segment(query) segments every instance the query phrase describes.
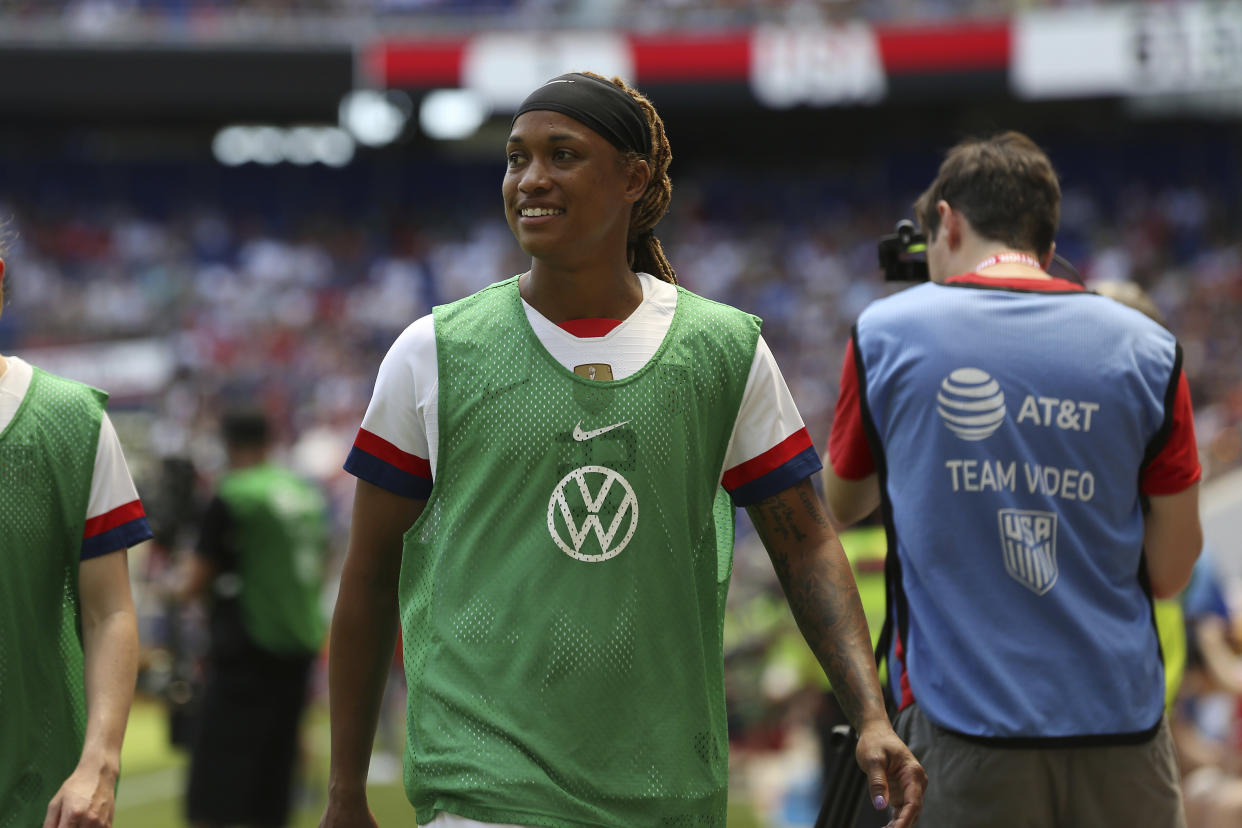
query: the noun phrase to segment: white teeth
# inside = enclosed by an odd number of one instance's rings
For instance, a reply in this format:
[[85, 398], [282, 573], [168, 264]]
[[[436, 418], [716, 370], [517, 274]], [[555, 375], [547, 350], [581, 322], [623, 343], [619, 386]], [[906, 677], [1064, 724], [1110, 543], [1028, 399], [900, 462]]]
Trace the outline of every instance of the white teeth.
[[535, 217], [564, 214], [564, 209], [541, 208], [523, 208], [520, 214], [524, 217]]

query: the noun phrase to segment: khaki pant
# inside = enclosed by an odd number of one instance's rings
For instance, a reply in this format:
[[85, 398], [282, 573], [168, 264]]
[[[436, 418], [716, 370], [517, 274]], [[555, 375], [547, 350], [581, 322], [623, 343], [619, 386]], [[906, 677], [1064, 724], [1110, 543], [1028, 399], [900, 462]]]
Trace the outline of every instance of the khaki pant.
[[929, 780], [918, 828], [1185, 828], [1177, 763], [1167, 720], [1151, 741], [1139, 745], [1029, 749], [991, 747], [953, 735], [931, 723], [914, 704], [897, 715], [894, 728], [924, 766]]

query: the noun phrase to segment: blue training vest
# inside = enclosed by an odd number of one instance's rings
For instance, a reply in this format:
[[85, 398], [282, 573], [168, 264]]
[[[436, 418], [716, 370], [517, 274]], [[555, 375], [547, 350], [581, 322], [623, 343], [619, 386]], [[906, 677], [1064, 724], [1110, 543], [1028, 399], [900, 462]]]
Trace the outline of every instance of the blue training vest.
[[1167, 437], [1181, 353], [1165, 328], [1111, 299], [1084, 292], [1042, 292], [962, 285], [924, 284], [875, 303], [863, 312], [854, 330], [864, 421], [874, 439], [888, 521], [901, 572], [889, 595], [899, 637], [889, 655], [894, 695], [915, 701], [933, 723], [960, 734], [995, 739], [1138, 740], [1158, 726], [1162, 715], [1163, 673], [1146, 579], [1141, 575], [1143, 524], [1138, 485], [1142, 468]]

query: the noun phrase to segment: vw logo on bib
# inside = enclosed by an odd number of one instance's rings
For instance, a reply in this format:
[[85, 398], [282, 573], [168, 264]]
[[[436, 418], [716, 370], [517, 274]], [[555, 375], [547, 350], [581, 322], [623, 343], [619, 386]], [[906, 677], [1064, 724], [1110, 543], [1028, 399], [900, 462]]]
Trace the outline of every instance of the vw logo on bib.
[[548, 506], [547, 522], [550, 535], [560, 549], [575, 559], [592, 563], [605, 561], [621, 553], [631, 540], [638, 524], [638, 505], [636, 496], [628, 481], [619, 473], [604, 466], [588, 465], [571, 471], [556, 485]]

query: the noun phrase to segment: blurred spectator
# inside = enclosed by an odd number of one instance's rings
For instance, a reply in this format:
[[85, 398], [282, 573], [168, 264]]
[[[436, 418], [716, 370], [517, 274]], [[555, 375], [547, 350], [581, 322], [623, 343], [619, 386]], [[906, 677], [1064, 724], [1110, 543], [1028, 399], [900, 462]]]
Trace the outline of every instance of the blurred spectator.
[[326, 509], [322, 495], [304, 480], [269, 461], [270, 432], [266, 416], [252, 409], [233, 409], [224, 415], [222, 429], [229, 465], [205, 514], [196, 552], [189, 562], [182, 590], [183, 600], [208, 599], [211, 607], [210, 640], [205, 691], [191, 759], [186, 811], [192, 826], [283, 826], [287, 822], [299, 749], [299, 729], [307, 698], [311, 666], [325, 636], [326, 622], [320, 600], [328, 548]]
[[1231, 828], [1242, 823], [1242, 718], [1238, 715], [1242, 700], [1242, 657], [1238, 656], [1235, 623], [1210, 555], [1203, 555], [1184, 597], [1188, 629], [1188, 656], [1186, 673], [1172, 723], [1181, 768], [1188, 828]]

